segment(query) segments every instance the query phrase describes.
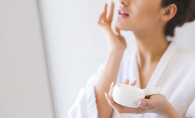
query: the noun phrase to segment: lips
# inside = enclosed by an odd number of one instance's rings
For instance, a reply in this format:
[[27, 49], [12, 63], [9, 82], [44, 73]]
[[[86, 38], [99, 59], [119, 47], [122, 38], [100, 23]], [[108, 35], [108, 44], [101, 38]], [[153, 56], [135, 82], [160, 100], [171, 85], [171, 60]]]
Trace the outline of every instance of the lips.
[[129, 16], [129, 13], [124, 9], [120, 7], [118, 9], [118, 14], [124, 13], [122, 14]]

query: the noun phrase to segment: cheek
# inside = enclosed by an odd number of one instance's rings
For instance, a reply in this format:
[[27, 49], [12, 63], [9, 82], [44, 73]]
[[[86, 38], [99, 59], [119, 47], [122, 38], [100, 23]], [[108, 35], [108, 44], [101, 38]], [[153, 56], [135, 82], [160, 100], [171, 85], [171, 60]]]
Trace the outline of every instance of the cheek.
[[158, 10], [157, 6], [148, 5], [150, 6], [144, 5], [140, 5], [135, 7], [132, 6], [132, 14], [133, 12], [131, 19], [132, 17], [131, 21], [132, 19], [136, 25], [144, 26], [148, 26], [152, 24], [153, 23], [155, 23], [158, 19]]
[[135, 30], [148, 29], [148, 28], [157, 24], [158, 24], [158, 18], [159, 20], [158, 13], [159, 15], [158, 10], [158, 6], [156, 4], [142, 3], [132, 3], [129, 10], [130, 12], [130, 17], [127, 19], [118, 19], [116, 23], [117, 27], [123, 30], [132, 30], [130, 31]]
[[143, 8], [138, 9], [134, 12], [135, 14], [134, 13], [135, 17], [134, 18], [138, 21], [146, 21], [151, 20], [152, 21], [157, 15], [155, 11], [155, 9], [147, 8], [141, 7]]

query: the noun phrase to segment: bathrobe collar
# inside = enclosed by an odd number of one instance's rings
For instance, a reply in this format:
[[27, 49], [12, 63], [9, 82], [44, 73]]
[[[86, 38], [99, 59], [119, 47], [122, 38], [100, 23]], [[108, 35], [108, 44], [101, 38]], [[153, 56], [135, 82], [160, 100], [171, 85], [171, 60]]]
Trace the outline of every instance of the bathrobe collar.
[[[168, 64], [175, 53], [177, 51], [178, 47], [175, 43], [176, 42], [171, 42], [168, 47], [167, 49], [161, 58], [156, 67], [146, 87], [146, 88], [150, 87], [154, 87], [158, 85], [158, 83], [164, 72]], [[130, 75], [130, 79], [132, 80], [136, 79], [137, 81], [136, 87], [141, 88], [140, 80], [139, 76], [139, 72], [137, 63], [136, 54], [137, 52], [135, 48], [134, 50], [131, 57], [131, 62]]]

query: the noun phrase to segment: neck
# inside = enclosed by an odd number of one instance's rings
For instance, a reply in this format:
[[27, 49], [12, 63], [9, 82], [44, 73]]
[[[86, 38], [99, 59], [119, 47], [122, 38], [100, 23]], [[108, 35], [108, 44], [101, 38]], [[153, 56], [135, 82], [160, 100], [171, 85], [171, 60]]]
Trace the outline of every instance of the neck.
[[158, 62], [166, 50], [170, 43], [166, 40], [165, 35], [157, 30], [152, 30], [154, 31], [149, 30], [148, 31], [144, 31], [144, 33], [134, 33], [136, 38], [137, 54], [138, 65], [142, 66]]

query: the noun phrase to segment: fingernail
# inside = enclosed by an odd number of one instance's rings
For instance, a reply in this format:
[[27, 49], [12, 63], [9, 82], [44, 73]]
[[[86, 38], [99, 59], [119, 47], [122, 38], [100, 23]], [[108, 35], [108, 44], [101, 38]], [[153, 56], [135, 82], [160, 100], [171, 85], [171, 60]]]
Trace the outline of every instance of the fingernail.
[[110, 88], [111, 89], [112, 85], [113, 87], [114, 82], [112, 82]]
[[125, 83], [128, 82], [128, 78], [127, 80], [126, 78]]
[[146, 104], [146, 102], [144, 101], [139, 101], [138, 104], [138, 106], [145, 106]]
[[108, 100], [106, 92], [105, 91], [105, 96], [107, 100]]

